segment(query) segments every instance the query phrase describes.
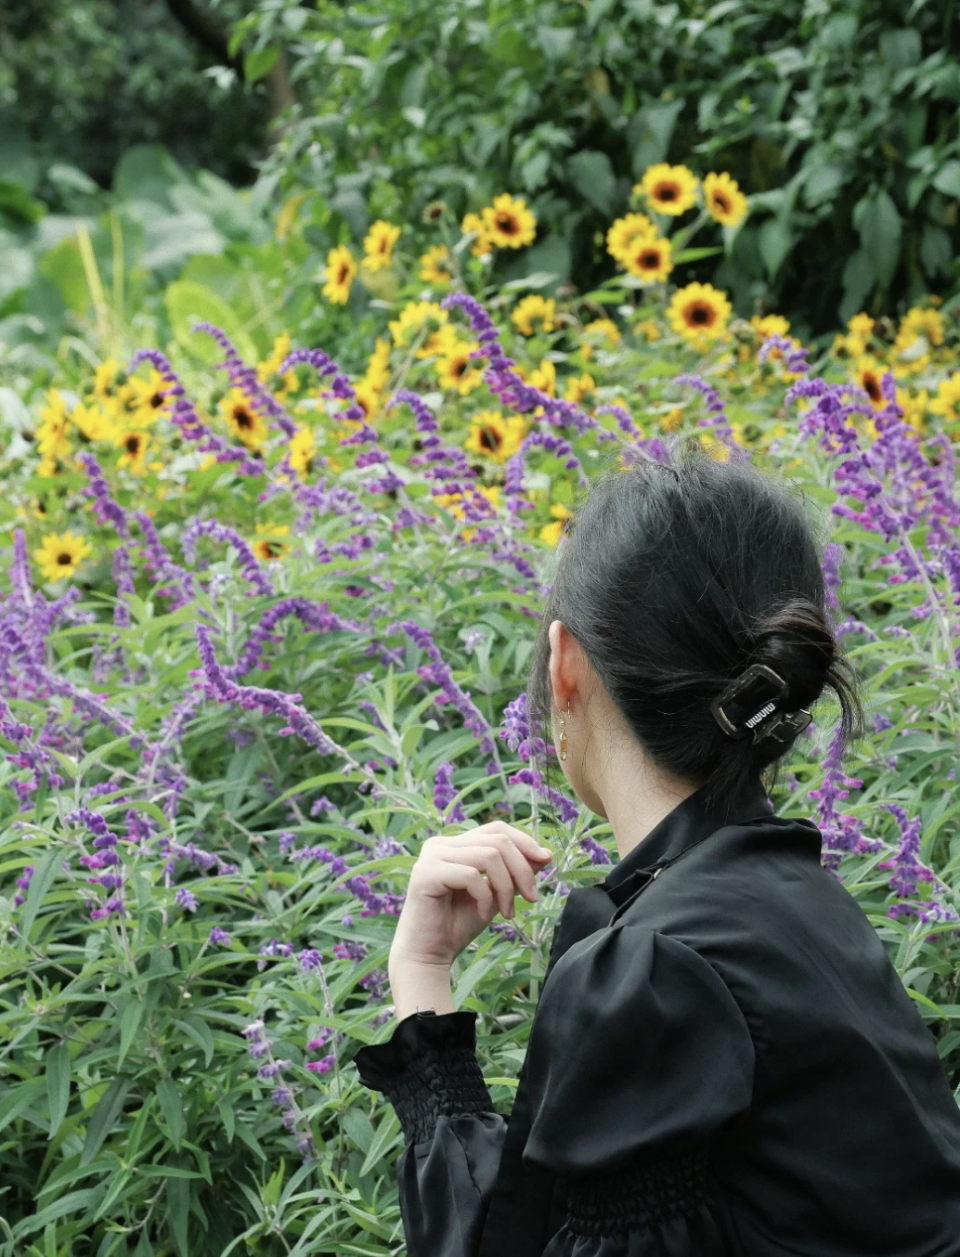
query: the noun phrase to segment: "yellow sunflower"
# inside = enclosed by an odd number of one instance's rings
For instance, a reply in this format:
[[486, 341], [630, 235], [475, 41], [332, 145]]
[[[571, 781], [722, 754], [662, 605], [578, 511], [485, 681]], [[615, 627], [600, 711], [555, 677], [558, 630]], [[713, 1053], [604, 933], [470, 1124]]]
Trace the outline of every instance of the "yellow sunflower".
[[375, 349], [369, 360], [364, 379], [367, 384], [378, 393], [385, 387], [389, 379], [391, 343], [389, 339], [377, 337], [375, 341]]
[[433, 327], [439, 327], [447, 324], [449, 320], [448, 312], [435, 302], [420, 301], [409, 303], [402, 308], [397, 319], [389, 321], [388, 325], [395, 344], [399, 346], [405, 345], [424, 324], [429, 324]]
[[34, 551], [34, 557], [45, 580], [50, 582], [72, 577], [84, 559], [92, 553], [92, 547], [81, 537], [68, 531], [60, 535], [49, 534], [43, 538], [41, 546]]
[[129, 381], [127, 398], [133, 409], [133, 413], [136, 417], [137, 426], [149, 426], [157, 420], [165, 409], [170, 409], [172, 402], [167, 398], [166, 393], [170, 386], [155, 368], [151, 368], [149, 379], [133, 376]]
[[527, 423], [521, 415], [509, 416], [505, 418], [499, 410], [478, 412], [470, 418], [470, 432], [463, 446], [466, 451], [489, 458], [502, 466], [518, 450], [526, 433]]
[[658, 234], [655, 225], [647, 215], [640, 213], [631, 213], [615, 220], [607, 231], [606, 240], [608, 253], [616, 259], [621, 260], [623, 255], [630, 251], [637, 239], [654, 236]]
[[875, 320], [864, 312], [860, 312], [849, 319], [847, 325], [848, 331], [855, 336], [861, 337], [867, 339], [871, 336], [875, 324]]
[[493, 248], [493, 242], [480, 215], [469, 211], [464, 217], [461, 224], [461, 230], [464, 235], [476, 232], [476, 236], [470, 247], [471, 254], [475, 257], [481, 257], [491, 253]]
[[258, 536], [252, 543], [252, 548], [257, 558], [262, 562], [270, 562], [284, 558], [291, 550], [291, 546], [278, 538], [289, 535], [289, 525], [279, 525], [263, 524], [257, 523], [256, 528]]
[[929, 392], [925, 389], [920, 390], [916, 395], [912, 395], [905, 389], [898, 388], [896, 392], [896, 402], [902, 408], [904, 421], [920, 433], [924, 429], [926, 413], [929, 407]]
[[508, 193], [504, 193], [494, 199], [493, 205], [485, 207], [482, 211], [482, 220], [486, 234], [491, 243], [500, 248], [518, 248], [532, 243], [536, 233], [536, 219], [528, 208], [523, 198], [513, 198]]
[[623, 253], [619, 259], [628, 273], [638, 278], [645, 284], [664, 282], [673, 268], [670, 243], [667, 239], [650, 236], [636, 240], [629, 251]]
[[873, 357], [867, 356], [861, 358], [857, 363], [853, 373], [854, 380], [866, 393], [873, 409], [883, 410], [888, 404], [883, 392], [882, 384], [883, 376], [885, 372], [883, 366]]
[[289, 441], [289, 460], [291, 468], [302, 480], [312, 471], [313, 458], [315, 453], [315, 439], [312, 431], [306, 424], [301, 424], [294, 435]]
[[102, 401], [112, 400], [115, 395], [117, 383], [118, 367], [115, 359], [109, 358], [95, 368], [94, 375], [94, 395]]
[[786, 337], [790, 328], [790, 323], [784, 316], [777, 314], [770, 314], [763, 316], [754, 315], [750, 321], [750, 325], [762, 341], [775, 334]]
[[482, 373], [470, 355], [472, 351], [478, 348], [477, 342], [470, 343], [457, 341], [450, 350], [437, 360], [435, 368], [441, 386], [445, 389], [455, 389], [464, 397], [482, 382]]
[[615, 322], [606, 318], [601, 318], [592, 321], [584, 326], [583, 337], [580, 344], [580, 350], [584, 363], [592, 357], [595, 345], [600, 345], [601, 341], [605, 341], [607, 346], [612, 346], [616, 344], [622, 339], [622, 335]]
[[563, 532], [565, 522], [573, 517], [573, 512], [561, 503], [555, 503], [550, 508], [550, 513], [554, 518], [554, 522], [544, 526], [539, 531], [539, 538], [554, 547], [558, 545]]
[[56, 389], [48, 391], [45, 405], [40, 412], [41, 422], [37, 430], [36, 439], [39, 453], [52, 459], [58, 456], [64, 457], [69, 454], [71, 448], [68, 436], [69, 421], [67, 416], [65, 399]]
[[[469, 492], [469, 503], [475, 509], [480, 508], [492, 517], [499, 508], [499, 488], [495, 486], [475, 486]], [[461, 520], [466, 519], [466, 513], [463, 505], [466, 495], [460, 492], [439, 494], [432, 498], [435, 504], [449, 511], [454, 518]], [[462, 534], [468, 541], [472, 534], [470, 529]]]
[[112, 416], [101, 404], [95, 402], [88, 404], [79, 403], [70, 414], [71, 422], [88, 441], [115, 440], [116, 427]]
[[345, 304], [348, 299], [352, 282], [356, 275], [357, 268], [349, 248], [345, 245], [339, 245], [329, 251], [327, 258], [325, 281], [321, 292], [332, 304]]
[[656, 322], [648, 319], [638, 322], [634, 327], [634, 332], [639, 335], [643, 336], [647, 342], [652, 342], [660, 339], [662, 334], [660, 328]]
[[732, 310], [731, 306], [725, 295], [711, 285], [694, 282], [677, 291], [672, 298], [667, 313], [673, 331], [692, 342], [716, 339], [724, 333]]
[[704, 200], [707, 211], [714, 220], [725, 226], [734, 227], [740, 224], [748, 214], [748, 202], [746, 197], [740, 190], [737, 182], [727, 173], [710, 173], [703, 179], [702, 188]]
[[597, 384], [590, 374], [585, 373], [578, 377], [569, 377], [566, 382], [563, 396], [565, 400], [578, 404], [583, 400], [585, 396], [594, 390]]
[[401, 228], [383, 220], [377, 220], [371, 227], [363, 243], [365, 255], [364, 262], [368, 271], [375, 272], [390, 266], [393, 248], [401, 234]]
[[935, 399], [929, 403], [929, 410], [933, 413], [941, 416], [945, 426], [951, 426], [960, 421], [960, 373], [954, 373], [939, 383]]
[[354, 387], [355, 398], [357, 403], [363, 410], [366, 421], [370, 422], [377, 417], [381, 408], [380, 390], [374, 388], [368, 380], [362, 379]]
[[135, 474], [139, 475], [143, 473], [149, 442], [148, 435], [141, 430], [133, 429], [122, 429], [115, 434], [114, 443], [122, 452], [117, 464], [118, 467], [128, 467]]
[[672, 166], [666, 163], [657, 163], [646, 170], [639, 185], [634, 186], [633, 193], [644, 195], [650, 208], [659, 213], [671, 216], [680, 216], [696, 204], [698, 180], [690, 170], [683, 166]]
[[682, 408], [678, 407], [674, 407], [659, 417], [659, 425], [663, 430], [672, 431], [681, 425], [684, 417], [684, 412]]
[[219, 402], [220, 413], [230, 429], [242, 442], [248, 448], [255, 451], [261, 447], [268, 434], [268, 426], [264, 417], [255, 410], [241, 389], [231, 388], [228, 395]]
[[[257, 365], [257, 378], [260, 383], [266, 385], [277, 375], [282, 364], [291, 351], [291, 337], [286, 331], [275, 338], [270, 355]], [[283, 376], [281, 387], [275, 391], [281, 401], [285, 400], [287, 395], [297, 390], [298, 382], [295, 371], [289, 369]]]
[[537, 368], [530, 370], [520, 366], [514, 368], [522, 380], [531, 386], [539, 389], [551, 397], [556, 397], [556, 369], [554, 363], [548, 359], [543, 359]]
[[540, 331], [546, 334], [555, 329], [555, 299], [544, 297], [532, 293], [521, 300], [511, 315], [511, 320], [524, 336], [532, 336], [535, 332], [534, 321], [540, 321]]
[[420, 258], [420, 278], [428, 283], [445, 284], [452, 282], [453, 276], [450, 267], [450, 254], [446, 245], [441, 244], [430, 247]]

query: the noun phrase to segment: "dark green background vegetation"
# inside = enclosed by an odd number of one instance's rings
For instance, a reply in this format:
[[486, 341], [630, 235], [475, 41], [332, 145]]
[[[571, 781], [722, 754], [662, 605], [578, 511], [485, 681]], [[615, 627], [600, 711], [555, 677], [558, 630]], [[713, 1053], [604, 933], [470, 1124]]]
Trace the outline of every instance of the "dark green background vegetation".
[[[729, 289], [739, 313], [749, 315], [758, 304], [785, 312], [802, 334], [826, 333], [858, 309], [891, 314], [927, 292], [952, 293], [958, 285], [960, 31], [955, 0], [720, 0], [716, 4], [643, 0], [385, 0], [356, 4], [185, 0], [6, 0], [0, 24], [3, 98], [44, 153], [85, 172], [105, 187], [122, 152], [133, 143], [162, 141], [188, 167], [199, 164], [241, 185], [258, 176], [273, 197], [304, 189], [323, 199], [331, 229], [356, 240], [377, 215], [410, 222], [431, 198], [444, 198], [458, 214], [505, 189], [529, 199], [540, 221], [537, 245], [519, 265], [553, 272], [585, 289], [612, 268], [601, 237], [610, 219], [626, 210], [630, 187], [649, 163], [664, 159], [688, 164], [698, 173], [728, 168], [752, 198], [753, 212], [721, 263], [704, 259], [698, 276]], [[60, 191], [49, 177], [28, 190], [56, 208]]]

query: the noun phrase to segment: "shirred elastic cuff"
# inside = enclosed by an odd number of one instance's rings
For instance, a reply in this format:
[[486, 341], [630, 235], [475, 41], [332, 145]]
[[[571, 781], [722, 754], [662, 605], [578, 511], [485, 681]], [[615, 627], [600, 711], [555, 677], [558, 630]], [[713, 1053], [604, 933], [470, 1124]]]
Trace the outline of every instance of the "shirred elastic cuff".
[[388, 1042], [362, 1047], [353, 1058], [364, 1086], [385, 1093], [393, 1105], [408, 1143], [421, 1143], [433, 1137], [439, 1116], [459, 1116], [495, 1112], [475, 1052], [476, 1011], [459, 1010], [448, 1014], [414, 1013], [399, 1022]]

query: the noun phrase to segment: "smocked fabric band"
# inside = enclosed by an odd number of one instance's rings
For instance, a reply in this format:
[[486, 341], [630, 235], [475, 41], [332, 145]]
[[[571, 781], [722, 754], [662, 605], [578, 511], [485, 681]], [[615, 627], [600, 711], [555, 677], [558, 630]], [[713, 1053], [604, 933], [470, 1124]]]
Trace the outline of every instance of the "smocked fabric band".
[[713, 1178], [707, 1151], [699, 1151], [643, 1160], [615, 1173], [603, 1176], [562, 1180], [568, 1218], [566, 1224], [572, 1233], [588, 1236], [621, 1236], [692, 1215], [715, 1199]]
[[410, 1143], [420, 1143], [433, 1138], [440, 1115], [452, 1117], [495, 1112], [474, 1050], [464, 1048], [427, 1048], [421, 1057], [409, 1063], [406, 1071], [387, 1082], [386, 1092], [400, 1120], [406, 1141]]
[[385, 1093], [393, 1105], [407, 1141], [418, 1143], [432, 1138], [440, 1115], [457, 1116], [495, 1112], [475, 1052], [477, 1014], [473, 1011], [459, 1010], [452, 1013], [438, 1015], [427, 1011], [412, 1014], [399, 1023], [389, 1041], [359, 1049], [354, 1058], [362, 1082], [367, 1086]]

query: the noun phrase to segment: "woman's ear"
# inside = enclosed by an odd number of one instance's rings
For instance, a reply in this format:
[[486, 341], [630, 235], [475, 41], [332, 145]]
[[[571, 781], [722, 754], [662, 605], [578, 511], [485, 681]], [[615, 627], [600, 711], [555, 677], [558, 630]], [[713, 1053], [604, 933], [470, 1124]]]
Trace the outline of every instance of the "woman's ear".
[[578, 690], [580, 645], [560, 620], [553, 620], [550, 625], [548, 632], [550, 647], [549, 671], [551, 692], [556, 709], [561, 712], [565, 712]]

